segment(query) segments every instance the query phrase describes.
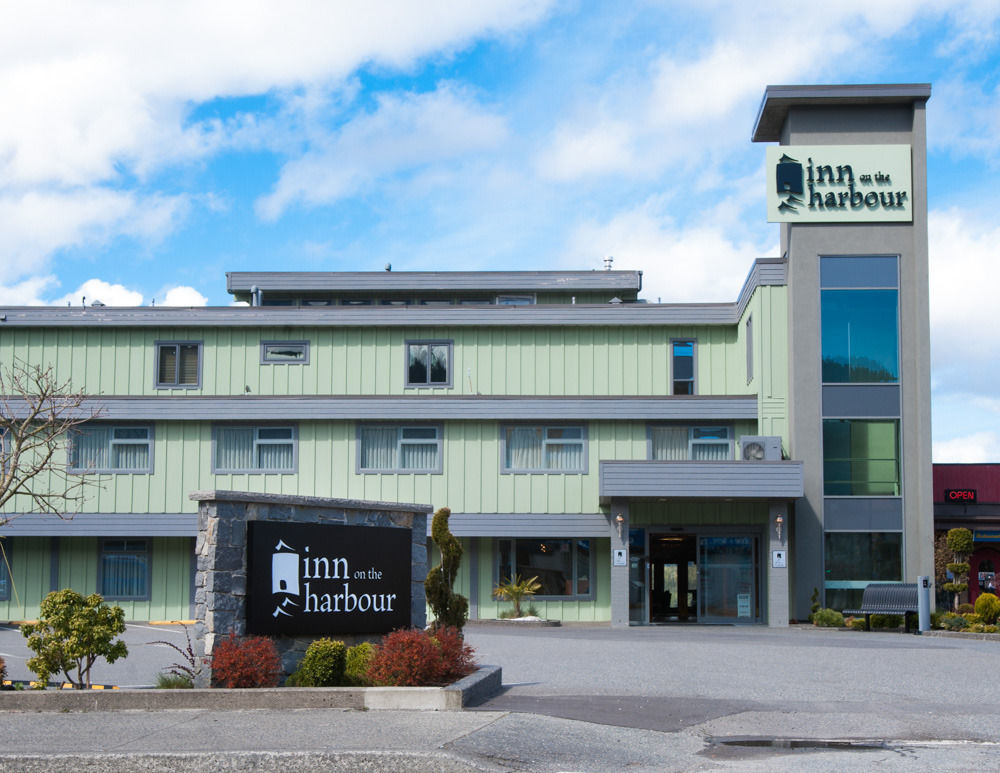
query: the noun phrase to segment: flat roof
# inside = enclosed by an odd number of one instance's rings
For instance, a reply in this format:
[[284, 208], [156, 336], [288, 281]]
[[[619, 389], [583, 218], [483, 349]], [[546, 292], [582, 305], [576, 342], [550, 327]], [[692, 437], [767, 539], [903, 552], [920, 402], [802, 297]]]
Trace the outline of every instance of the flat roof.
[[925, 102], [931, 95], [931, 84], [927, 83], [910, 84], [846, 84], [824, 85], [767, 85], [756, 119], [752, 136], [754, 142], [778, 142], [789, 110], [792, 106], [813, 106], [836, 105], [840, 106], [886, 104], [911, 104], [915, 102]]
[[501, 291], [512, 292], [604, 290], [641, 290], [641, 271], [591, 270], [587, 271], [443, 271], [293, 272], [227, 272], [227, 290], [231, 293], [249, 293], [254, 286], [265, 292], [297, 292], [434, 291]]

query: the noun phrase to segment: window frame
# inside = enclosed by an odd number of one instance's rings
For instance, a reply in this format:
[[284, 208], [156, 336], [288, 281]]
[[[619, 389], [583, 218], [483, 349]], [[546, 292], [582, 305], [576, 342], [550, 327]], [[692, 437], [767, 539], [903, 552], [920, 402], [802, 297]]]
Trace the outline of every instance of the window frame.
[[[404, 343], [403, 361], [404, 383], [404, 388], [409, 389], [446, 389], [453, 388], [454, 378], [454, 339], [407, 339]], [[428, 382], [410, 382], [410, 355], [411, 347], [420, 347], [445, 346], [447, 350], [446, 365], [446, 382], [431, 382], [429, 368], [427, 376]]]
[[[439, 475], [443, 473], [444, 440], [443, 423], [409, 423], [361, 422], [356, 425], [355, 462], [355, 472], [360, 475], [379, 474], [410, 474], [414, 475], [433, 474]], [[362, 449], [364, 429], [395, 429], [396, 435], [395, 466], [390, 468], [376, 468], [362, 467], [363, 450]], [[436, 442], [437, 448], [434, 468], [404, 468], [400, 466], [402, 447], [406, 445], [430, 445], [431, 440], [426, 438], [411, 438], [409, 443], [403, 436], [404, 431], [410, 429], [434, 429], [436, 433]]]
[[[539, 537], [525, 537], [494, 537], [492, 568], [494, 587], [503, 579], [512, 579], [505, 576], [501, 577], [501, 545], [505, 542], [510, 543], [510, 552], [513, 557], [514, 573], [518, 574], [516, 561], [518, 541], [529, 542], [569, 542], [573, 561], [573, 581], [574, 593], [557, 595], [540, 593], [532, 596], [521, 603], [527, 605], [534, 601], [591, 601], [596, 598], [595, 583], [596, 556], [595, 545], [595, 538]], [[578, 564], [579, 546], [580, 541], [590, 543], [588, 551], [588, 564], [586, 574], [589, 590], [585, 593], [578, 593], [579, 582], [582, 577]], [[527, 579], [533, 575], [528, 574], [521, 579]]]
[[[670, 340], [670, 395], [687, 396], [697, 395], [697, 340], [693, 338], [674, 338]], [[692, 370], [690, 379], [678, 379], [676, 376], [676, 363], [677, 355], [675, 351], [675, 347], [682, 344], [689, 344], [691, 347], [691, 366]], [[677, 392], [677, 386], [678, 382], [691, 383], [690, 392]]]
[[[285, 340], [262, 340], [260, 343], [260, 365], [306, 365], [310, 364], [310, 344], [309, 340], [297, 340], [293, 341]], [[267, 359], [267, 353], [269, 348], [278, 346], [289, 347], [302, 347], [303, 353], [302, 359], [297, 360], [281, 359]]]
[[537, 305], [537, 294], [533, 293], [526, 294], [508, 293], [495, 296], [494, 301], [494, 305], [509, 306], [518, 306]]
[[[213, 424], [212, 430], [211, 465], [211, 473], [217, 475], [282, 475], [297, 474], [298, 468], [298, 426], [293, 423], [251, 423], [229, 422]], [[258, 457], [258, 445], [267, 445], [290, 444], [292, 449], [292, 460], [290, 468], [270, 469], [257, 467], [249, 468], [227, 468], [218, 466], [218, 446], [220, 430], [233, 428], [251, 429], [254, 433], [252, 454], [255, 461]], [[280, 442], [271, 440], [260, 441], [259, 431], [263, 429], [288, 429], [292, 432], [289, 440]]]
[[[565, 475], [587, 475], [589, 470], [589, 446], [588, 427], [585, 422], [577, 423], [556, 422], [543, 424], [523, 423], [509, 423], [500, 425], [500, 474], [519, 475], [523, 474], [530, 475], [542, 474]], [[533, 469], [507, 467], [507, 437], [508, 431], [525, 428], [537, 429], [542, 431], [541, 457], [544, 462], [546, 445], [567, 445], [578, 442], [581, 446], [582, 466], [578, 469], [567, 470], [544, 468]], [[579, 429], [582, 436], [578, 439], [569, 438], [564, 441], [557, 439], [550, 440], [547, 436], [548, 431], [554, 429]]]
[[[867, 498], [898, 498], [902, 497], [903, 471], [902, 420], [897, 417], [872, 418], [840, 417], [822, 417], [821, 422], [821, 433], [820, 437], [823, 451], [823, 492], [824, 498], [862, 497]], [[873, 457], [828, 457], [827, 452], [827, 429], [836, 424], [846, 424], [848, 429], [848, 443], [854, 442], [851, 434], [855, 425], [894, 425], [895, 458]], [[895, 481], [870, 479], [854, 479], [853, 474], [855, 466], [868, 465], [878, 463], [895, 462]], [[853, 475], [848, 481], [828, 475], [829, 467], [836, 464], [848, 464]], [[869, 491], [853, 491], [856, 485], [871, 487], [891, 482], [895, 488], [895, 493], [873, 493]], [[853, 489], [847, 493], [835, 489], [842, 486], [849, 486]]]
[[12, 544], [13, 540], [9, 537], [0, 539], [3, 551], [0, 554], [0, 602], [9, 601], [11, 596], [12, 578], [7, 564], [13, 563], [13, 555]]
[[[202, 387], [202, 370], [204, 345], [202, 340], [159, 340], [154, 342], [154, 389], [198, 389]], [[192, 384], [184, 384], [178, 383], [180, 376], [180, 366], [181, 360], [180, 353], [183, 346], [197, 346], [196, 382]], [[175, 382], [161, 381], [160, 365], [161, 349], [169, 346], [176, 347], [175, 364]]]
[[[153, 424], [139, 423], [114, 423], [95, 421], [73, 428], [69, 434], [67, 453], [67, 472], [71, 474], [102, 474], [117, 475], [122, 474], [149, 475], [154, 473], [154, 454], [155, 440]], [[113, 457], [113, 450], [116, 445], [146, 445], [148, 450], [147, 455], [148, 463], [146, 468], [138, 469], [109, 467], [105, 468], [94, 468], [82, 467], [74, 464], [75, 439], [78, 434], [82, 434], [89, 430], [108, 429], [108, 443], [106, 447], [108, 454], [109, 462]], [[120, 429], [144, 429], [148, 432], [145, 440], [122, 439], [115, 441], [114, 432]]]
[[[153, 557], [152, 540], [148, 538], [118, 537], [107, 537], [99, 539], [98, 550], [97, 573], [97, 587], [106, 601], [151, 601], [151, 582]], [[105, 583], [104, 557], [109, 553], [113, 555], [123, 555], [142, 556], [145, 560], [145, 575], [143, 581], [143, 586], [144, 593], [140, 595], [122, 595], [106, 593]], [[108, 543], [123, 542], [123, 549], [119, 551], [108, 550]], [[143, 549], [129, 549], [129, 543], [139, 543], [143, 544]]]

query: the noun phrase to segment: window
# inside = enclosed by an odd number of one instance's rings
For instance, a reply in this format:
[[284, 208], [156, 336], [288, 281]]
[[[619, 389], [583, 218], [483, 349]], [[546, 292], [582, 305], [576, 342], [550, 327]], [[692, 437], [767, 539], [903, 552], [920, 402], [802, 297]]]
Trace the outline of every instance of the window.
[[753, 320], [752, 315], [747, 318], [745, 325], [746, 351], [746, 377], [748, 385], [753, 379], [753, 353]]
[[70, 472], [121, 473], [151, 473], [153, 469], [152, 460], [152, 428], [148, 426], [112, 426], [97, 424], [86, 424], [75, 429], [71, 437], [69, 466]]
[[10, 599], [11, 582], [10, 577], [11, 544], [12, 540], [9, 538], [0, 538], [0, 601], [6, 601]]
[[171, 387], [194, 388], [200, 386], [201, 356], [201, 350], [202, 346], [200, 342], [164, 342], [156, 344], [157, 359], [156, 368], [156, 387], [160, 388]]
[[99, 566], [99, 586], [105, 600], [148, 600], [151, 559], [148, 540], [126, 539], [106, 539], [101, 542]]
[[294, 473], [296, 469], [296, 432], [293, 426], [216, 426], [214, 434], [214, 473]]
[[442, 427], [436, 426], [360, 425], [358, 431], [358, 471], [362, 473], [440, 473], [442, 469]]
[[894, 582], [902, 580], [902, 535], [898, 532], [827, 532], [824, 536], [826, 606], [836, 609], [856, 608], [860, 605], [865, 586], [871, 582]]
[[547, 473], [586, 473], [585, 434], [583, 426], [546, 426], [542, 427], [516, 426], [504, 428], [502, 432], [503, 453], [503, 472]]
[[821, 324], [822, 380], [827, 383], [896, 383], [899, 377], [898, 348], [899, 337], [897, 259], [892, 257], [822, 257], [821, 262]]
[[536, 539], [500, 539], [497, 544], [497, 581], [509, 580], [516, 576], [527, 579], [535, 576], [542, 587], [534, 597], [583, 598], [593, 598], [591, 579], [593, 573], [591, 541], [586, 539]]
[[450, 387], [452, 383], [451, 371], [452, 341], [408, 341], [406, 345], [406, 387]]
[[899, 435], [898, 420], [823, 419], [824, 491], [825, 495], [872, 496], [898, 496], [900, 492]]
[[732, 458], [731, 432], [729, 427], [713, 427], [657, 426], [650, 427], [649, 435], [650, 443], [650, 459], [659, 461], [702, 460], [727, 460]]
[[694, 364], [694, 351], [695, 341], [672, 341], [672, 393], [676, 395], [695, 395]]
[[514, 305], [518, 306], [523, 305], [533, 305], [536, 303], [536, 299], [534, 295], [501, 295], [496, 297], [496, 305]]
[[276, 341], [262, 341], [260, 345], [260, 364], [309, 364], [309, 341], [286, 342]]

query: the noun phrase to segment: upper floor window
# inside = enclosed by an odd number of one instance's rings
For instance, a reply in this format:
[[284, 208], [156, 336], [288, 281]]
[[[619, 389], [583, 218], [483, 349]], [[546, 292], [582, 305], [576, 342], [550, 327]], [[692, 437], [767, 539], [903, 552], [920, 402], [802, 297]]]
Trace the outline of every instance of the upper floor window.
[[194, 388], [200, 386], [202, 342], [157, 342], [156, 347], [156, 387], [161, 388], [177, 387], [188, 388]]
[[585, 434], [583, 426], [513, 426], [503, 428], [502, 443], [503, 472], [586, 473]]
[[831, 256], [821, 258], [821, 325], [822, 381], [829, 383], [893, 383], [899, 380], [898, 346], [899, 342], [897, 258], [893, 256], [847, 257]]
[[732, 459], [732, 435], [729, 427], [709, 426], [692, 427], [663, 425], [650, 427], [650, 459], [660, 461], [671, 461], [692, 460], [703, 461]]
[[534, 305], [536, 302], [536, 297], [533, 295], [500, 295], [496, 297], [496, 305]]
[[830, 496], [842, 495], [853, 496], [900, 496], [900, 467], [899, 420], [823, 419], [824, 494]]
[[402, 426], [398, 425], [360, 425], [358, 432], [358, 471], [364, 473], [440, 473], [442, 469], [442, 427], [434, 425]]
[[234, 473], [294, 473], [296, 469], [296, 434], [294, 426], [215, 426], [214, 472], [219, 474]]
[[0, 601], [7, 601], [10, 597], [11, 580], [9, 574], [9, 567], [11, 559], [11, 538], [0, 540]]
[[260, 364], [309, 364], [309, 341], [262, 341], [260, 345]]
[[753, 318], [751, 314], [747, 319], [745, 325], [746, 361], [746, 377], [748, 385], [753, 379], [754, 374], [753, 365], [753, 356], [754, 352], [753, 343]]
[[112, 473], [152, 473], [152, 428], [148, 426], [113, 426], [98, 424], [86, 424], [74, 429], [70, 439], [69, 468], [71, 472]]
[[406, 358], [406, 387], [450, 387], [452, 383], [452, 355], [453, 345], [451, 341], [408, 341], [405, 348]]
[[690, 340], [671, 342], [672, 388], [672, 393], [676, 395], [691, 395], [695, 394], [694, 356], [695, 342]]

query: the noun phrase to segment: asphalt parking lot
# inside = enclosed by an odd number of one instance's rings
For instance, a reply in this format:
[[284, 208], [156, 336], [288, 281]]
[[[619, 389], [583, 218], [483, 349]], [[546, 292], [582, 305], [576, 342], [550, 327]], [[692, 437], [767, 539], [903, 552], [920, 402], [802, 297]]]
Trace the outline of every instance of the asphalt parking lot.
[[[1000, 729], [991, 719], [996, 703], [992, 674], [1000, 651], [1000, 641], [790, 627], [783, 629], [690, 626], [614, 629], [604, 626], [566, 626], [559, 628], [505, 628], [471, 624], [466, 634], [482, 662], [503, 666], [504, 691], [477, 708], [461, 712], [195, 711], [46, 714], [6, 713], [0, 722], [0, 770], [43, 770], [220, 769], [252, 766], [261, 770], [411, 770], [573, 771], [850, 771], [874, 769], [893, 771], [1000, 771]], [[147, 643], [163, 636], [161, 628], [130, 627], [138, 659], [109, 667], [117, 682], [148, 683], [159, 665], [168, 663], [174, 651]], [[12, 632], [0, 630], [0, 652], [10, 652]]]

